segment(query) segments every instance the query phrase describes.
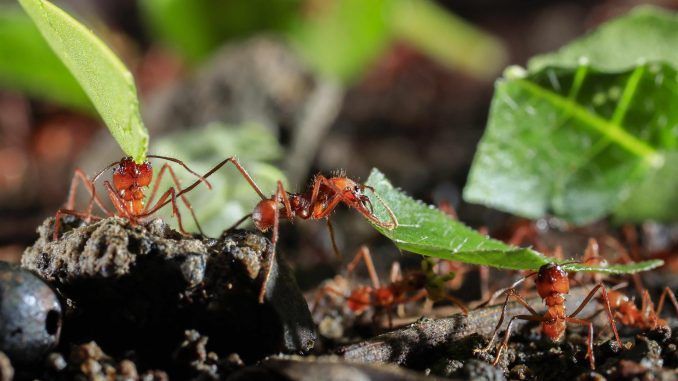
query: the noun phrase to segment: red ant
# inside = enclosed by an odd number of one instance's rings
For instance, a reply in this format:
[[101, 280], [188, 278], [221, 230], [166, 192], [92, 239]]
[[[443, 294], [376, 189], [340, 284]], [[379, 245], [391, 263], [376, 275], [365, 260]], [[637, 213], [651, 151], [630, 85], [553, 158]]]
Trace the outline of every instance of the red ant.
[[[61, 222], [61, 215], [72, 215], [82, 218], [87, 222], [93, 219], [98, 220], [102, 218], [92, 214], [93, 205], [95, 204], [108, 216], [119, 216], [127, 219], [134, 224], [138, 224], [168, 203], [172, 203], [173, 213], [177, 218], [180, 231], [184, 234], [188, 234], [183, 227], [181, 217], [176, 202], [178, 196], [190, 211], [200, 232], [202, 231], [190, 204], [184, 195], [188, 190], [177, 192], [180, 187], [179, 181], [172, 168], [166, 162], [162, 167], [156, 179], [147, 202], [144, 201], [146, 188], [150, 186], [153, 179], [153, 169], [148, 159], [139, 165], [130, 157], [124, 157], [119, 161], [110, 164], [94, 176], [90, 181], [81, 169], [76, 169], [72, 179], [66, 207], [58, 210], [55, 216], [55, 226], [52, 239], [57, 240]], [[105, 207], [96, 193], [95, 183], [104, 172], [115, 167], [112, 178], [113, 185], [108, 181], [104, 181], [104, 186], [116, 212], [115, 214]], [[85, 212], [79, 212], [74, 210], [76, 192], [79, 179], [84, 184], [90, 194], [90, 200]], [[155, 197], [165, 171], [169, 172], [177, 189], [170, 187], [158, 200], [153, 207], [149, 207]], [[162, 159], [177, 163], [200, 180], [196, 183], [203, 182], [210, 188], [212, 187], [204, 178], [193, 171], [181, 161], [173, 158], [148, 154], [148, 158]]]
[[381, 285], [372, 261], [369, 249], [362, 245], [357, 254], [347, 267], [347, 273], [351, 274], [361, 261], [365, 263], [371, 280], [372, 286], [361, 285], [351, 290], [347, 297], [344, 292], [328, 285], [320, 289], [315, 299], [314, 308], [322, 297], [328, 293], [337, 295], [345, 299], [350, 310], [357, 315], [364, 313], [370, 306], [387, 313], [389, 328], [393, 326], [392, 311], [393, 307], [417, 301], [427, 297], [434, 302], [448, 300], [460, 307], [465, 315], [469, 311], [460, 300], [448, 294], [445, 286], [454, 276], [453, 272], [442, 276], [434, 273], [432, 262], [425, 259], [422, 263], [422, 271], [407, 272], [402, 276], [398, 262], [394, 263], [391, 270], [390, 283], [386, 285]]
[[[342, 172], [328, 178], [320, 174], [315, 176], [308, 190], [304, 193], [292, 193], [285, 191], [282, 182], [278, 181], [276, 193], [270, 197], [265, 197], [259, 188], [246, 171], [236, 162], [234, 158], [230, 158], [241, 173], [262, 199], [255, 207], [252, 213], [245, 216], [234, 225], [231, 229], [236, 227], [245, 220], [251, 217], [257, 229], [264, 232], [272, 229], [272, 254], [264, 274], [264, 279], [258, 300], [263, 301], [270, 272], [275, 254], [275, 250], [278, 239], [279, 221], [282, 218], [293, 221], [295, 217], [305, 220], [312, 219], [325, 219], [329, 231], [334, 252], [339, 256], [339, 251], [334, 236], [334, 232], [329, 216], [339, 204], [343, 203], [357, 211], [376, 225], [389, 230], [394, 229], [398, 226], [397, 218], [392, 211], [371, 186], [360, 184], [350, 179]], [[363, 191], [370, 190], [379, 201], [389, 215], [390, 221], [381, 221], [374, 215], [372, 203]]]
[[668, 296], [675, 309], [676, 314], [678, 317], [678, 302], [673, 292], [670, 288], [666, 287], [661, 294], [657, 308], [655, 309], [647, 289], [645, 289], [642, 295], [642, 305], [639, 310], [633, 299], [629, 297], [620, 291], [612, 290], [608, 293], [611, 308], [614, 312], [614, 315], [618, 320], [622, 324], [644, 330], [652, 330], [662, 326], [666, 326], [667, 322], [664, 319], [658, 318], [663, 308], [666, 297]]
[[575, 318], [591, 300], [596, 292], [600, 290], [603, 303], [616, 340], [621, 347], [622, 343], [617, 331], [609, 297], [605, 287], [600, 283], [595, 286], [572, 314], [566, 315], [565, 304], [565, 298], [570, 289], [568, 274], [561, 266], [555, 263], [542, 265], [539, 270], [526, 275], [521, 281], [536, 275], [536, 283], [538, 294], [543, 300], [547, 307], [547, 311], [542, 315], [538, 313], [515, 291], [515, 287], [520, 281], [515, 283], [507, 291], [506, 299], [503, 305], [501, 316], [488, 345], [480, 351], [484, 352], [489, 351], [504, 320], [506, 310], [509, 299], [512, 296], [532, 314], [530, 315], [517, 315], [512, 317], [507, 327], [503, 342], [498, 351], [493, 365], [497, 365], [504, 350], [508, 348], [508, 342], [515, 319], [539, 322], [545, 335], [555, 342], [560, 341], [564, 335], [567, 323], [576, 324], [588, 327], [587, 354], [591, 369], [595, 369], [595, 361], [593, 351], [593, 325], [591, 321]]
[[[373, 223], [385, 229], [395, 229], [398, 225], [397, 219], [386, 203], [375, 193], [373, 188], [356, 182], [346, 177], [343, 172], [329, 178], [319, 174], [315, 176], [307, 193], [292, 193], [285, 191], [282, 182], [278, 181], [276, 193], [270, 197], [266, 197], [253, 179], [235, 157], [230, 157], [219, 163], [203, 176], [198, 175], [177, 159], [152, 155], [147, 157], [169, 160], [178, 163], [200, 179], [177, 193], [173, 187], [169, 189], [152, 208], [144, 207], [144, 193], [143, 188], [148, 187], [152, 179], [152, 169], [149, 163], [136, 164], [129, 157], [113, 163], [97, 174], [91, 182], [81, 171], [76, 171], [73, 181], [67, 208], [57, 211], [57, 223], [54, 234], [56, 239], [61, 214], [69, 214], [82, 217], [88, 220], [93, 217], [91, 211], [94, 202], [111, 216], [95, 194], [94, 183], [107, 169], [117, 166], [113, 178], [115, 189], [107, 180], [104, 184], [119, 215], [135, 223], [149, 216], [165, 205], [171, 202], [182, 232], [181, 221], [175, 198], [181, 198], [195, 218], [192, 208], [184, 196], [202, 182], [211, 187], [206, 179], [227, 163], [232, 163], [254, 190], [263, 199], [255, 207], [253, 211], [234, 224], [229, 230], [235, 228], [247, 219], [251, 217], [257, 229], [263, 232], [272, 229], [271, 253], [258, 299], [263, 302], [270, 273], [273, 264], [278, 236], [279, 219], [283, 218], [292, 220], [296, 217], [303, 219], [325, 219], [329, 230], [334, 251], [339, 254], [329, 216], [339, 204], [343, 203], [356, 210]], [[72, 210], [75, 186], [78, 177], [84, 182], [92, 196], [86, 213], [80, 213]], [[381, 221], [374, 215], [371, 200], [363, 193], [366, 189], [372, 191], [389, 215], [390, 221]], [[163, 171], [161, 170], [148, 202], [149, 206], [155, 194]], [[175, 185], [179, 187], [178, 180], [170, 167], [166, 164], [163, 169], [167, 168], [173, 178]]]

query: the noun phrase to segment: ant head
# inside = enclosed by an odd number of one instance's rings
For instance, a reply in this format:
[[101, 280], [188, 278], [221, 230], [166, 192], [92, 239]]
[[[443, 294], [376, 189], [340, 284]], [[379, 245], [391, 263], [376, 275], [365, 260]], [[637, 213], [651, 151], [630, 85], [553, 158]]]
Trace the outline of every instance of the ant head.
[[569, 291], [569, 280], [567, 272], [563, 270], [560, 266], [554, 263], [544, 265], [539, 269], [536, 282], [538, 292], [541, 298], [545, 298], [554, 294], [567, 294]]
[[153, 176], [153, 172], [151, 164], [147, 161], [141, 164], [136, 164], [131, 157], [126, 157], [121, 159], [113, 174], [113, 180], [115, 188], [120, 191], [130, 189], [142, 187], [147, 187], [151, 183]]
[[266, 199], [259, 202], [255, 207], [252, 213], [252, 219], [257, 229], [263, 232], [267, 231], [273, 227], [275, 220], [275, 215], [277, 207], [278, 207], [276, 201], [272, 199]]

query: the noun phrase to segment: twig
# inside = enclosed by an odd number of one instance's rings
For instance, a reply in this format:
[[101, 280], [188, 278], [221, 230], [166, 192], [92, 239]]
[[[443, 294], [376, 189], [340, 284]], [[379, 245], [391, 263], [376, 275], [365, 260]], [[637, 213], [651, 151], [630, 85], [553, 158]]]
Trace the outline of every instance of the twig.
[[[494, 306], [472, 311], [466, 316], [458, 313], [447, 318], [435, 319], [424, 319], [405, 327], [362, 342], [341, 347], [337, 350], [337, 354], [346, 359], [362, 362], [386, 362], [401, 365], [407, 365], [410, 361], [442, 348], [473, 333], [489, 336], [495, 328], [501, 312], [501, 304]], [[572, 308], [580, 303], [588, 292], [584, 287], [572, 288], [568, 298], [567, 306]], [[509, 303], [507, 310], [508, 317], [516, 314], [525, 313], [525, 308], [517, 303]], [[584, 316], [594, 311], [596, 303], [591, 303], [579, 314]], [[536, 307], [541, 305], [541, 298], [529, 299], [530, 304]], [[525, 323], [516, 321], [517, 327]]]

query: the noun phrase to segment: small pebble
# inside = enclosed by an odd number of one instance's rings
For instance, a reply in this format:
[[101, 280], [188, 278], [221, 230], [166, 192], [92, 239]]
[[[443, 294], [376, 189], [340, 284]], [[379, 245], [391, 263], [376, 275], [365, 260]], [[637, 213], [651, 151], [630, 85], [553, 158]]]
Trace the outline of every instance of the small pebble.
[[61, 329], [62, 310], [57, 297], [53, 290], [44, 282], [32, 273], [17, 266], [4, 262], [0, 262], [0, 348], [15, 364], [31, 364], [40, 362], [49, 351], [57, 345]]

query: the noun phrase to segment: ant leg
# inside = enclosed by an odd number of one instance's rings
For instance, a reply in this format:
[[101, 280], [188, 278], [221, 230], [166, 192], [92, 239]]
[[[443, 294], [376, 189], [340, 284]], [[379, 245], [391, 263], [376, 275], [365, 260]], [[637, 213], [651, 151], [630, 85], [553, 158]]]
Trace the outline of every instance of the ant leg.
[[[162, 206], [167, 204], [166, 200], [169, 199], [169, 203], [171, 203], [173, 216], [177, 217], [177, 221], [180, 232], [184, 235], [190, 235], [184, 228], [183, 226], [181, 214], [180, 214], [176, 199], [177, 197], [177, 193], [174, 187], [170, 187], [161, 197], [156, 204], [151, 210], [155, 212], [159, 209], [158, 205]], [[151, 214], [144, 211], [143, 216], [147, 216]]]
[[[589, 321], [587, 321], [582, 319], [578, 319], [570, 317], [566, 317], [566, 322], [582, 325], [588, 327], [587, 350], [587, 354], [586, 356], [589, 360], [591, 369], [595, 371], [595, 360], [593, 350], [593, 324]], [[616, 328], [615, 333], [616, 335]]]
[[333, 250], [335, 254], [335, 257], [340, 259], [342, 257], [337, 244], [336, 242], [334, 229], [329, 217], [325, 218], [330, 237]]
[[[262, 283], [261, 289], [259, 295], [259, 303], [263, 303], [266, 294], [266, 290], [268, 283], [271, 271], [275, 260], [276, 253], [276, 249], [278, 238], [279, 230], [280, 214], [280, 210], [277, 206], [274, 210], [274, 219], [271, 240], [271, 245], [269, 257], [269, 261], [268, 265], [264, 268], [264, 277]], [[282, 196], [281, 194], [282, 186], [279, 186], [276, 192], [275, 197], [276, 200], [279, 200]]]
[[119, 195], [108, 181], [104, 181], [104, 186], [111, 201], [119, 216], [126, 218], [131, 221], [135, 218], [130, 214], [125, 206], [125, 200], [121, 199]]
[[372, 283], [372, 285], [375, 289], [380, 288], [380, 284], [372, 259], [368, 246], [362, 245], [359, 249], [356, 255], [352, 261], [347, 265], [347, 274], [351, 274], [355, 269], [362, 259], [365, 264]]
[[489, 267], [485, 266], [478, 266], [479, 277], [480, 279], [480, 284], [481, 300], [490, 297], [489, 285], [490, 271]]
[[593, 288], [573, 313], [568, 316], [568, 318], [574, 318], [591, 300], [597, 291], [600, 290], [602, 295], [603, 300], [606, 313], [608, 317], [609, 322], [614, 334], [615, 338], [618, 343], [620, 347], [623, 347], [622, 342], [619, 336], [616, 326], [614, 317], [612, 313], [609, 298], [606, 289], [603, 284], [599, 283]]
[[[144, 208], [144, 212], [146, 212], [149, 205], [151, 205], [154, 199], [158, 189], [161, 183], [165, 171], [168, 171], [177, 190], [182, 188], [179, 180], [174, 171], [169, 165], [170, 164], [165, 163], [161, 168], [156, 179], [151, 193], [148, 199], [146, 208]], [[200, 234], [204, 235], [203, 231], [192, 206], [188, 200], [185, 195], [179, 196], [184, 204], [191, 214], [192, 217]]]
[[655, 312], [658, 317], [663, 308], [666, 296], [668, 295], [669, 298], [675, 309], [676, 316], [678, 316], [678, 302], [674, 293], [669, 287], [665, 287], [660, 297], [656, 312]]
[[479, 350], [479, 352], [486, 352], [490, 350], [494, 341], [498, 334], [498, 332], [502, 325], [504, 321], [507, 307], [510, 297], [513, 296], [521, 304], [528, 309], [532, 316], [540, 318], [540, 315], [518, 294], [516, 292], [514, 288], [509, 288], [506, 292], [506, 298], [503, 304], [501, 313], [500, 318], [495, 328], [488, 344], [485, 348]]
[[[156, 158], [170, 161], [178, 164], [195, 176], [209, 188], [207, 189], [212, 189], [212, 188], [211, 184], [207, 181], [205, 177], [201, 176], [197, 173], [190, 169], [183, 161], [170, 157], [155, 155], [150, 154], [145, 156], [147, 156], [147, 158]], [[164, 164], [167, 165], [167, 163]]]
[[[96, 194], [93, 183], [89, 179], [83, 171], [78, 168], [74, 172], [69, 189], [67, 201], [65, 209], [74, 210], [75, 204], [75, 198], [79, 179], [85, 186], [90, 195], [90, 200], [86, 212], [89, 216], [91, 214], [94, 202], [106, 215], [113, 215], [103, 204], [100, 198]], [[87, 216], [84, 221], [89, 222]]]
[[501, 358], [503, 351], [507, 349], [511, 331], [513, 327], [515, 320], [522, 320], [540, 322], [544, 320], [541, 316], [527, 315], [516, 315], [511, 318], [507, 327], [503, 341], [497, 352], [495, 359], [493, 363], [493, 367], [497, 365]]
[[[631, 255], [625, 247], [616, 239], [608, 235], [605, 237], [607, 245], [616, 250], [619, 257], [624, 263], [635, 262]], [[642, 279], [639, 273], [630, 274], [633, 280], [635, 288], [638, 295], [642, 295], [643, 291], [645, 288], [643, 285]]]
[[537, 272], [533, 272], [528, 274], [516, 281], [510, 286], [505, 288], [500, 289], [494, 292], [489, 299], [482, 303], [477, 306], [476, 309], [484, 307], [494, 302], [494, 300], [503, 294], [511, 290], [513, 290], [519, 285], [529, 278], [534, 276], [538, 274]]
[[459, 307], [464, 315], [468, 315], [468, 309], [461, 300], [451, 295], [447, 294], [446, 293], [445, 298], [445, 299], [451, 302]]
[[[250, 185], [261, 198], [263, 200], [267, 199], [264, 194], [249, 174], [239, 162], [235, 156], [232, 156], [220, 162], [198, 180], [187, 187], [180, 190], [176, 195], [176, 197], [180, 197], [185, 194], [191, 191], [201, 183], [206, 182], [206, 179], [222, 167], [229, 162], [233, 164]], [[162, 204], [158, 204], [152, 209], [136, 217], [145, 217], [153, 214], [156, 210], [170, 202], [168, 199]]]
[[72, 215], [80, 218], [84, 220], [86, 218], [98, 220], [101, 220], [101, 217], [95, 216], [90, 213], [85, 213], [79, 212], [69, 209], [59, 209], [55, 215], [55, 223], [52, 238], [53, 242], [54, 241], [58, 240], [58, 234], [61, 228], [61, 219], [63, 215]]
[[252, 217], [252, 213], [246, 215], [237, 221], [230, 227], [227, 229], [226, 230], [227, 232], [231, 231], [235, 229], [243, 223], [248, 219]]

